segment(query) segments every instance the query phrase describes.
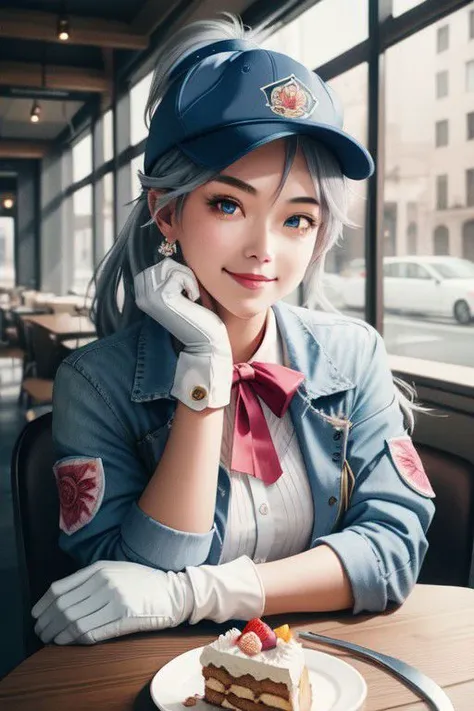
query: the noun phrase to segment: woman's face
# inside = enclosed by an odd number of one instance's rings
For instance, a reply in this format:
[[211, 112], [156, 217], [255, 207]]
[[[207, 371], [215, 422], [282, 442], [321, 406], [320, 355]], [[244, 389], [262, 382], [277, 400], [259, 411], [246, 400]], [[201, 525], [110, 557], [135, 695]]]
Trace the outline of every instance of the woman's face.
[[[195, 190], [187, 197], [180, 221], [172, 216], [168, 227], [159, 222], [160, 228], [170, 242], [178, 239], [185, 260], [203, 286], [222, 308], [239, 318], [248, 319], [267, 310], [269, 306], [293, 292], [302, 280], [314, 250], [320, 216], [314, 186], [303, 155], [298, 152], [281, 192], [276, 196], [282, 177], [285, 159], [285, 142], [279, 139], [257, 149], [223, 170], [218, 177]], [[251, 277], [259, 277], [267, 280], [257, 280]]]

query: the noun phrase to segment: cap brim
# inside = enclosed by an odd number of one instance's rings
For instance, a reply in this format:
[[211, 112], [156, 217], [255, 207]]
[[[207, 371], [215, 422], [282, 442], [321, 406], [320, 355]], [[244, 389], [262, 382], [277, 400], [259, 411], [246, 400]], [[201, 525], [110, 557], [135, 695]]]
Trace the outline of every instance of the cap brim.
[[319, 141], [336, 157], [345, 176], [354, 180], [362, 180], [367, 178], [373, 173], [374, 163], [370, 154], [359, 142], [344, 132], [333, 127], [322, 124], [313, 124], [293, 120], [289, 122], [279, 120], [274, 122], [263, 122], [232, 124], [178, 144], [180, 149], [197, 164], [217, 171], [223, 169], [258, 147], [275, 140], [293, 135], [307, 135]]

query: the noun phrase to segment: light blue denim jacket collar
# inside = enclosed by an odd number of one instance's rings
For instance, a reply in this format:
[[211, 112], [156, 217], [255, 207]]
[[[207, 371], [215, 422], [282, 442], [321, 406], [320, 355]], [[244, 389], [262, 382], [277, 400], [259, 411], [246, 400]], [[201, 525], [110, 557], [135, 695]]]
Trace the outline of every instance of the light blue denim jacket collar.
[[[286, 365], [305, 374], [305, 379], [299, 389], [303, 398], [312, 400], [324, 395], [329, 395], [356, 387], [354, 382], [341, 372], [324, 349], [315, 336], [292, 308], [284, 302], [278, 302], [273, 308], [283, 342]], [[131, 400], [137, 402], [144, 402], [164, 398], [171, 398], [170, 392], [173, 384], [177, 358], [170, 333], [147, 316], [144, 320], [139, 336], [137, 354], [137, 363]]]

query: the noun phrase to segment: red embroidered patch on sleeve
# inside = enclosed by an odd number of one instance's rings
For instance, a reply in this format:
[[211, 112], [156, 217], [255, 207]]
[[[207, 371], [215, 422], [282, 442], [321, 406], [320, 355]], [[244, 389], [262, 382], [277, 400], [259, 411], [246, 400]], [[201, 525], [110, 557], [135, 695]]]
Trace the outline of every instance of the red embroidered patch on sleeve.
[[418, 493], [428, 498], [434, 498], [435, 494], [432, 488], [429, 480], [426, 474], [421, 460], [410, 438], [405, 436], [403, 437], [393, 438], [387, 441], [388, 446], [394, 463], [398, 472], [401, 477], [409, 487]]
[[102, 502], [104, 491], [104, 472], [101, 458], [69, 457], [59, 461], [54, 465], [53, 469], [58, 489], [60, 504], [60, 529], [69, 535], [77, 531], [90, 522], [97, 512]]

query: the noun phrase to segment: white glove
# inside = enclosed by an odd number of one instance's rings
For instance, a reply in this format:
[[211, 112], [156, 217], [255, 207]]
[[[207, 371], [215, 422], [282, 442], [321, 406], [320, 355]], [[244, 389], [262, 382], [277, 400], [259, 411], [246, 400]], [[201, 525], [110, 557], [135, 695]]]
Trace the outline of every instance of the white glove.
[[230, 619], [246, 620], [263, 615], [265, 597], [263, 587], [255, 565], [249, 558], [244, 556], [221, 566], [204, 566], [187, 568], [185, 573], [165, 572], [134, 563], [121, 561], [114, 562], [100, 561], [54, 583], [32, 609], [32, 616], [37, 619], [35, 631], [44, 643], [54, 642], [58, 644], [90, 644], [131, 633], [165, 629], [176, 626], [187, 620], [192, 624], [206, 618], [220, 623]]
[[144, 270], [135, 277], [134, 282], [136, 303], [139, 308], [161, 324], [185, 345], [179, 356], [171, 395], [194, 410], [225, 407], [229, 403], [232, 383], [232, 354], [226, 327], [217, 315], [209, 309], [194, 303], [200, 295], [198, 282], [192, 270], [170, 258], [166, 258], [157, 264]]

